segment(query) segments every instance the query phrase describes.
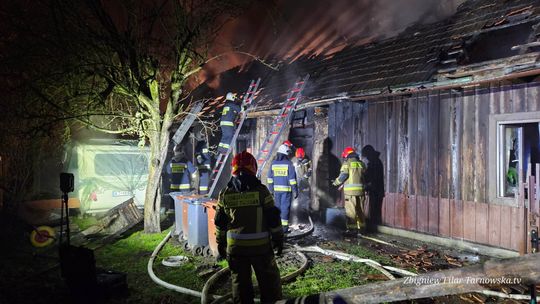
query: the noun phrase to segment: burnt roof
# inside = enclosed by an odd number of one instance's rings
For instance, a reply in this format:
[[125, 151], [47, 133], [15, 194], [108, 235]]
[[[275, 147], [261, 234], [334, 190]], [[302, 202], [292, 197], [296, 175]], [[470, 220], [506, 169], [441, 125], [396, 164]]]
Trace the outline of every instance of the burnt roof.
[[[257, 105], [257, 110], [265, 110], [279, 107], [296, 79], [309, 73], [310, 80], [305, 89], [303, 102], [314, 101], [340, 97], [355, 97], [388, 93], [415, 88], [424, 88], [437, 83], [450, 82], [472, 73], [474, 69], [461, 69], [486, 59], [478, 55], [484, 53], [479, 46], [489, 47], [489, 37], [493, 36], [493, 46], [497, 46], [497, 32], [519, 25], [528, 30], [527, 34], [515, 41], [510, 41], [508, 37], [515, 37], [512, 33], [500, 36], [512, 43], [525, 44], [533, 42], [530, 47], [522, 46], [500, 54], [504, 57], [537, 53], [540, 49], [536, 44], [540, 35], [540, 0], [469, 0], [461, 5], [453, 16], [433, 24], [411, 26], [395, 37], [374, 43], [347, 47], [330, 56], [303, 57], [291, 62], [281, 64], [279, 70], [275, 71], [255, 62], [242, 69], [238, 67], [221, 74], [220, 90], [242, 92], [246, 90], [250, 79], [262, 77], [261, 90]], [[529, 62], [533, 68], [540, 68], [538, 57], [532, 56]], [[226, 93], [216, 94], [215, 89], [213, 98]]]

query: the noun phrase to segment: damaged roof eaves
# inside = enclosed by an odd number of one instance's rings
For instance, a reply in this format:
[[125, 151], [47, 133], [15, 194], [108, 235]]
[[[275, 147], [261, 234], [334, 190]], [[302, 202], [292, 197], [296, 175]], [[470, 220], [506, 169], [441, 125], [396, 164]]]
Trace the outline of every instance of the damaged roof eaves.
[[449, 86], [465, 85], [469, 83], [510, 76], [514, 73], [538, 70], [540, 57], [526, 45], [521, 47], [519, 55], [507, 58], [466, 65], [459, 62], [467, 52], [466, 48], [471, 38], [484, 33], [494, 32], [522, 24], [540, 22], [540, 0], [518, 0], [514, 1], [498, 0], [470, 0], [461, 5], [455, 15], [444, 21], [429, 25], [411, 27], [396, 37], [360, 46], [348, 46], [330, 56], [316, 56], [312, 58], [299, 58], [263, 79], [261, 97], [255, 111], [264, 111], [279, 107], [296, 77], [309, 73], [311, 78], [304, 92], [304, 99], [299, 105], [311, 103], [319, 103], [323, 100], [339, 100], [345, 98], [360, 98], [364, 96], [382, 95], [433, 89]]

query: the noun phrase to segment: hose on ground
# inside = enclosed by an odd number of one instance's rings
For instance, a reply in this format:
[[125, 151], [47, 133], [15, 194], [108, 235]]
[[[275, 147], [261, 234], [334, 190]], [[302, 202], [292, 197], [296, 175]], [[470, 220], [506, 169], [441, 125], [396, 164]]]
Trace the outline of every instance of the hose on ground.
[[[156, 276], [153, 270], [153, 263], [155, 259], [165, 244], [171, 237], [175, 227], [173, 224], [170, 231], [165, 237], [157, 246], [152, 253], [148, 262], [147, 267], [147, 271], [150, 277], [154, 282], [163, 287], [178, 292], [188, 295], [196, 297], [202, 297], [202, 292], [197, 291], [175, 285], [162, 280]], [[217, 298], [217, 296], [213, 296], [211, 297]]]
[[308, 217], [310, 224], [310, 228], [306, 231], [296, 235], [286, 235], [285, 238], [288, 239], [294, 239], [303, 237], [313, 232], [314, 230], [314, 225], [312, 220], [310, 216], [308, 216]]
[[323, 249], [317, 246], [310, 246], [306, 247], [294, 246], [298, 251], [319, 253], [325, 255], [332, 256], [338, 259], [355, 262], [363, 263], [378, 270], [391, 280], [393, 280], [396, 278], [388, 271], [390, 271], [404, 275], [415, 276], [416, 274], [405, 270], [392, 267], [388, 266], [384, 266], [377, 262], [369, 259], [365, 259], [349, 254], [337, 251]]
[[201, 302], [203, 304], [208, 304], [209, 302], [209, 293], [210, 289], [215, 282], [224, 275], [229, 273], [230, 271], [229, 267], [225, 267], [212, 275], [206, 282], [204, 286], [202, 291]]
[[[298, 269], [293, 272], [282, 277], [281, 278], [282, 283], [287, 283], [291, 281], [301, 274], [307, 269], [309, 262], [306, 256], [306, 255], [301, 252], [297, 251], [294, 252], [299, 256], [302, 261], [302, 265]], [[228, 293], [228, 294], [214, 300], [211, 304], [216, 304], [223, 303], [228, 300], [232, 297], [232, 293]], [[254, 284], [254, 288], [258, 288], [258, 284]], [[261, 301], [259, 299], [255, 299], [256, 303]], [[208, 303], [203, 303], [206, 304]]]
[[[215, 299], [214, 304], [218, 300], [225, 300], [231, 297], [231, 293], [224, 296], [209, 295], [208, 293], [212, 285], [223, 275], [229, 272], [229, 268], [224, 268], [216, 273], [206, 282], [202, 292], [186, 288], [166, 282], [156, 276], [153, 270], [153, 264], [157, 256], [166, 243], [171, 237], [175, 227], [174, 223], [169, 232], [160, 243], [156, 246], [149, 259], [147, 266], [147, 271], [151, 279], [157, 284], [165, 288], [188, 295], [201, 298], [201, 302], [207, 304], [209, 298]], [[282, 277], [282, 282], [287, 282], [293, 279], [307, 269], [308, 263], [307, 257], [303, 253], [297, 252], [303, 261], [302, 265], [299, 269], [292, 273]], [[293, 237], [300, 237], [309, 234], [315, 229], [311, 218], [309, 218], [311, 227], [308, 231]]]

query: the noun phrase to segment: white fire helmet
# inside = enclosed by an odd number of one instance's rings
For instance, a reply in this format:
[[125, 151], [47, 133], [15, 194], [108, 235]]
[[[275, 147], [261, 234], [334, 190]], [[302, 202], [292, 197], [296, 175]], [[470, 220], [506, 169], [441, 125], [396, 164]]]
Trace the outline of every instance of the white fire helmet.
[[227, 92], [226, 99], [227, 100], [234, 101], [235, 99], [235, 94], [231, 92], [229, 92], [228, 94]]
[[285, 155], [289, 155], [290, 151], [291, 151], [290, 147], [286, 146], [288, 145], [283, 144], [279, 146], [278, 149], [277, 153], [280, 153]]

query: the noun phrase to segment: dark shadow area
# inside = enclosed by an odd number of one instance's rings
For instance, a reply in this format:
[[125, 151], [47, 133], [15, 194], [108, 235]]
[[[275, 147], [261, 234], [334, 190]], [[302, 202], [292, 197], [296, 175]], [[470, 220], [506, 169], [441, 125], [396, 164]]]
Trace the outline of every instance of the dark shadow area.
[[364, 178], [364, 183], [368, 198], [368, 205], [367, 224], [366, 228], [368, 232], [373, 232], [377, 231], [377, 225], [382, 224], [382, 203], [385, 191], [384, 188], [384, 170], [382, 162], [379, 157], [381, 152], [376, 151], [371, 145], [367, 145], [362, 148], [361, 153], [362, 157], [366, 159], [366, 164], [367, 166]]
[[[341, 201], [341, 195], [336, 187], [331, 186], [331, 180], [339, 175], [340, 162], [338, 157], [331, 153], [333, 145], [331, 138], [326, 138], [323, 142], [323, 149], [322, 154], [317, 162], [316, 177], [315, 184], [316, 182], [317, 195], [319, 199], [319, 209], [315, 217], [319, 222], [328, 224], [342, 226], [338, 219], [336, 224], [334, 220], [335, 208], [338, 207], [343, 207], [343, 203]], [[329, 219], [333, 223], [327, 223], [327, 215], [328, 211], [332, 214]], [[327, 210], [331, 207], [330, 211]]]

